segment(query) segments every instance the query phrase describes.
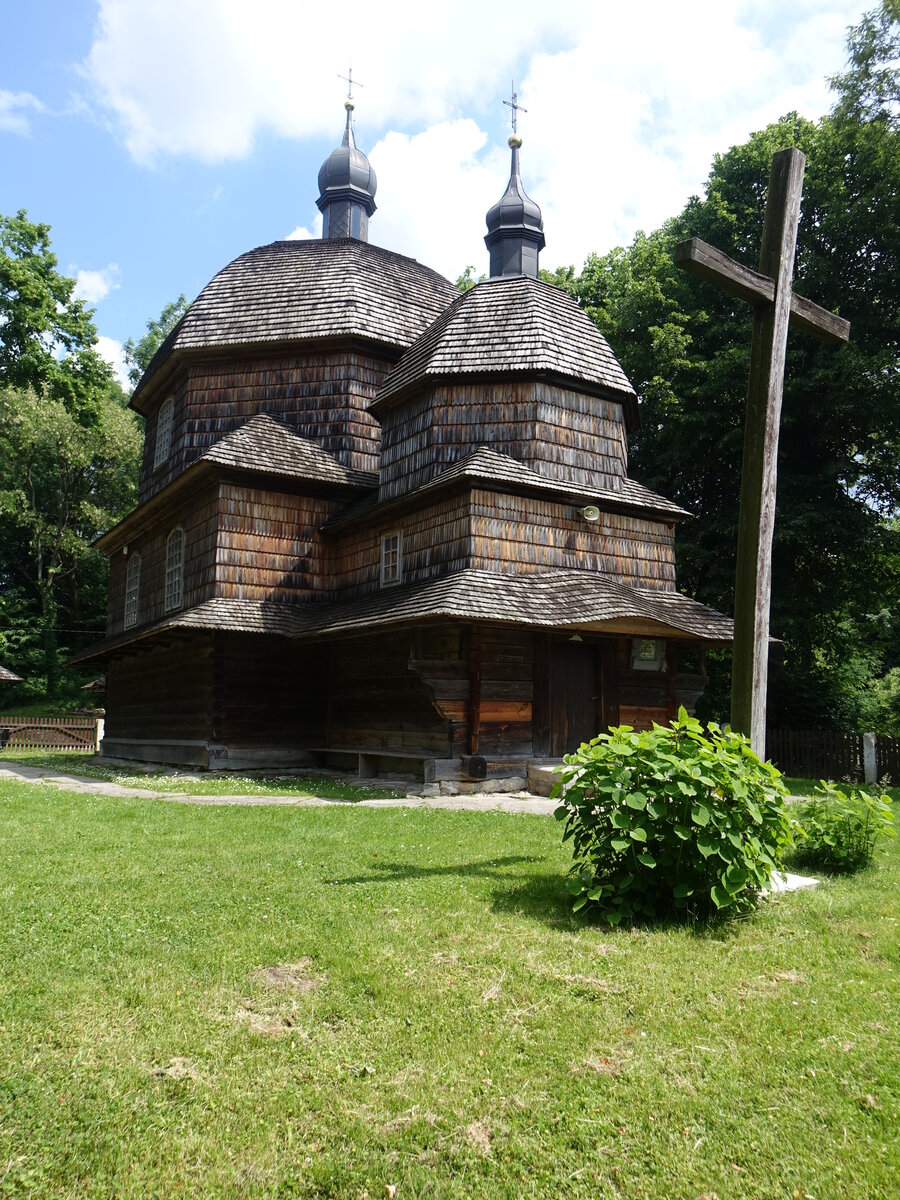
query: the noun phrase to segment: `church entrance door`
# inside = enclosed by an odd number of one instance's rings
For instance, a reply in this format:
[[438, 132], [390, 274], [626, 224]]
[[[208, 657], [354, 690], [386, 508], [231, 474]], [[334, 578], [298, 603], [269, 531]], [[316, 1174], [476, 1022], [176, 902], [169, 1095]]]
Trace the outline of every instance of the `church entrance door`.
[[589, 741], [601, 731], [599, 711], [600, 683], [597, 647], [592, 643], [565, 641], [552, 642], [550, 669], [550, 757], [560, 757], [575, 750], [582, 742]]

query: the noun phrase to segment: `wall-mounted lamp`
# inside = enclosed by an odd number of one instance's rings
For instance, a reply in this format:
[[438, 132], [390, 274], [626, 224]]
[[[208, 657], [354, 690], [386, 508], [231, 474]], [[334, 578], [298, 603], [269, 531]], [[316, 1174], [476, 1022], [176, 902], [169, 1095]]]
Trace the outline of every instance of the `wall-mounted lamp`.
[[122, 552], [123, 556], [127, 557], [127, 556], [129, 552], [129, 548], [128, 544], [124, 544], [126, 545], [123, 545]]
[[570, 643], [582, 643], [583, 639], [577, 632], [568, 639]]
[[593, 505], [589, 505], [577, 511], [587, 522], [595, 522], [599, 519], [600, 513], [599, 508]]

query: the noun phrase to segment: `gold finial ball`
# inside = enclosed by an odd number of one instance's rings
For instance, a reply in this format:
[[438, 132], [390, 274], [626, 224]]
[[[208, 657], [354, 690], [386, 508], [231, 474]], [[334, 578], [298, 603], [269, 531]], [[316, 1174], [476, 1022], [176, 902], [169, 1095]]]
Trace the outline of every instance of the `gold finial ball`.
[[522, 138], [517, 135], [511, 135], [508, 140], [508, 146], [511, 148], [517, 148], [521, 147], [522, 143]]
[[348, 111], [353, 111], [355, 108], [355, 104], [350, 99], [346, 99], [344, 105], [345, 109]]

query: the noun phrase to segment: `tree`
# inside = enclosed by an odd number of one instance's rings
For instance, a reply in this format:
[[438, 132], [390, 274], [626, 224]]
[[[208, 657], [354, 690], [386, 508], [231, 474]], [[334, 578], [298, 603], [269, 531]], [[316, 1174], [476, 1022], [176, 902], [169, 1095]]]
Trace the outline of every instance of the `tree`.
[[0, 385], [38, 389], [62, 400], [72, 412], [87, 401], [93, 389], [106, 387], [111, 377], [111, 369], [94, 350], [96, 331], [85, 303], [74, 298], [75, 281], [58, 273], [57, 260], [50, 249], [50, 226], [30, 222], [24, 209], [12, 217], [0, 216]]
[[132, 506], [135, 500], [140, 431], [108, 364], [95, 352], [96, 334], [89, 309], [73, 298], [75, 282], [59, 274], [46, 225], [31, 223], [23, 210], [14, 217], [0, 217], [0, 555], [0, 637], [34, 690], [41, 675], [47, 696], [55, 696], [59, 686], [62, 654], [73, 645], [68, 633], [78, 628], [101, 630], [105, 608], [105, 560], [90, 547], [93, 539]]
[[123, 345], [124, 359], [129, 366], [128, 373], [129, 379], [134, 386], [138, 384], [153, 357], [165, 339], [185, 315], [190, 306], [183, 292], [176, 300], [165, 305], [158, 320], [150, 319], [146, 323], [147, 333], [137, 342], [129, 338]]
[[123, 406], [113, 388], [94, 396], [90, 424], [83, 423], [58, 399], [26, 389], [0, 388], [0, 534], [4, 546], [0, 573], [11, 594], [5, 607], [8, 620], [18, 614], [24, 633], [31, 624], [31, 644], [37, 643], [48, 697], [57, 694], [60, 676], [60, 624], [70, 631], [87, 622], [102, 630], [105, 561], [90, 543], [135, 502], [140, 433], [134, 418]]
[[[769, 693], [770, 721], [826, 727], [865, 721], [867, 683], [897, 665], [897, 631], [878, 614], [900, 612], [898, 532], [890, 520], [900, 502], [900, 327], [895, 291], [900, 251], [896, 206], [900, 188], [900, 133], [883, 112], [887, 70], [896, 93], [897, 68], [870, 54], [864, 61], [864, 76], [875, 82], [870, 96], [855, 72], [851, 103], [842, 92], [832, 114], [814, 123], [791, 114], [715, 159], [705, 192], [654, 234], [638, 234], [631, 246], [589, 258], [579, 277], [564, 271], [554, 280], [574, 294], [611, 342], [640, 395], [642, 427], [631, 446], [631, 468], [640, 480], [678, 500], [697, 517], [681, 528], [677, 552], [680, 584], [704, 602], [732, 611], [734, 556], [751, 316], [744, 305], [675, 270], [671, 255], [677, 240], [697, 235], [755, 270], [771, 155], [783, 146], [798, 145], [808, 156], [797, 264], [796, 290], [851, 320], [851, 344], [840, 352], [793, 333], [789, 345], [779, 460], [779, 489], [773, 560], [772, 631], [784, 641], [782, 660], [773, 664]], [[872, 16], [851, 34], [851, 55], [866, 29], [865, 45], [892, 46], [898, 26]], [[727, 716], [727, 678], [720, 668], [707, 701], [717, 716]]]
[[456, 285], [460, 292], [466, 292], [476, 286], [476, 284], [481, 282], [487, 277], [483, 275], [476, 277], [475, 272], [475, 267], [472, 265], [468, 265], [463, 273], [456, 278]]

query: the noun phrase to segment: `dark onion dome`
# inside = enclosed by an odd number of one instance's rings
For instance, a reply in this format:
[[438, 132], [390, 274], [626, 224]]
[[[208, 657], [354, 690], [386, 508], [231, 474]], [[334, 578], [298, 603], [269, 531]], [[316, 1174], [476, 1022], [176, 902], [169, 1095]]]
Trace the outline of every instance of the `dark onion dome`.
[[516, 277], [487, 279], [460, 296], [406, 352], [384, 380], [370, 409], [377, 414], [401, 398], [434, 382], [466, 376], [472, 378], [538, 377], [560, 382], [563, 386], [603, 396], [622, 403], [629, 430], [639, 426], [635, 392], [605, 338], [572, 298], [561, 289], [522, 274]]
[[321, 167], [318, 176], [319, 197], [316, 203], [323, 215], [323, 238], [352, 237], [368, 241], [368, 222], [376, 208], [374, 198], [377, 185], [376, 176], [365, 154], [356, 147], [351, 118], [354, 106], [350, 99], [345, 102], [346, 124], [341, 145], [332, 152]]
[[525, 275], [537, 278], [539, 252], [545, 245], [541, 208], [526, 195], [520, 176], [519, 151], [522, 141], [516, 134], [507, 140], [511, 150], [511, 172], [507, 189], [503, 196], [488, 212], [486, 218], [488, 232], [484, 240], [490, 254], [490, 277]]
[[460, 293], [450, 281], [412, 259], [354, 239], [278, 241], [248, 252], [235, 259], [210, 281], [157, 351], [131, 399], [131, 405], [142, 412], [151, 383], [169, 361], [185, 353], [243, 348], [269, 343], [313, 343], [321, 339], [359, 338], [401, 351], [417, 339]]

